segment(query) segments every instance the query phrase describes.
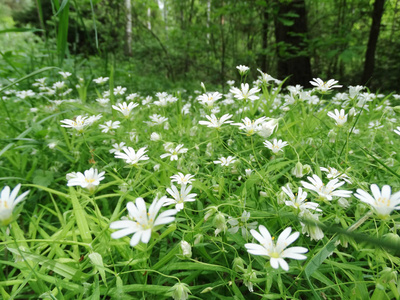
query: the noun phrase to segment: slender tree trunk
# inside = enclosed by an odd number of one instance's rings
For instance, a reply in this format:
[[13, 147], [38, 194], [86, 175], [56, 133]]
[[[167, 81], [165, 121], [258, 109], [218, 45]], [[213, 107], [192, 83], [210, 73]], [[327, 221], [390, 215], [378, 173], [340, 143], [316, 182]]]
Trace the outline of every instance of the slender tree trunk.
[[[208, 30], [210, 26], [211, 10], [211, 0], [207, 0], [207, 22], [206, 25]], [[210, 34], [208, 31], [207, 36], [207, 43], [209, 43], [210, 39]]]
[[131, 56], [132, 56], [132, 13], [131, 0], [125, 0], [126, 14], [126, 55]]
[[[184, 73], [185, 77], [186, 75], [189, 71], [190, 64], [189, 55], [189, 46], [190, 48], [189, 38], [186, 43], [185, 59], [184, 68]], [[191, 28], [193, 14], [194, 4], [194, 0], [191, 0], [190, 7], [189, 15], [187, 25], [187, 31], [190, 27]]]
[[368, 42], [366, 56], [365, 55], [364, 69], [361, 84], [365, 85], [370, 82], [371, 78], [373, 74], [375, 62], [375, 52], [380, 30], [380, 26], [383, 13], [385, 0], [375, 0], [374, 5], [372, 17], [372, 23]]
[[[289, 84], [300, 84], [304, 86], [309, 86], [309, 81], [312, 77], [310, 58], [307, 52], [307, 46], [305, 41], [305, 37], [308, 33], [307, 24], [307, 18], [305, 0], [291, 0], [293, 1], [284, 3], [277, 1], [279, 12], [274, 20], [275, 26], [275, 33], [277, 45], [278, 71], [278, 77], [283, 79], [284, 77], [291, 76], [289, 80]], [[280, 19], [281, 18], [288, 19], [287, 14], [292, 13], [298, 15], [289, 21], [293, 23], [285, 25]]]
[[[221, 38], [221, 75], [220, 73], [221, 82], [224, 89], [225, 81], [225, 65], [226, 47], [226, 43], [224, 31], [225, 18], [223, 14], [222, 14], [220, 18], [220, 22]], [[222, 1], [222, 8], [224, 5], [224, 1]]]
[[147, 26], [148, 30], [151, 30], [152, 29], [151, 24], [151, 9], [149, 6], [147, 9]]
[[263, 8], [262, 17], [262, 52], [260, 56], [260, 65], [261, 69], [263, 72], [267, 72], [267, 57], [268, 37], [268, 22], [269, 16], [268, 7], [267, 5]]

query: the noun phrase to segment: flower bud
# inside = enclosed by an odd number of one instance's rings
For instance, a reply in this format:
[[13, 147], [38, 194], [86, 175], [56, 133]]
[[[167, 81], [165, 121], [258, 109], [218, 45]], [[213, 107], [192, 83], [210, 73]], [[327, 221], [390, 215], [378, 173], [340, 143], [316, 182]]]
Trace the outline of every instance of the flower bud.
[[214, 218], [213, 222], [215, 227], [216, 227], [215, 234], [216, 235], [223, 231], [225, 233], [227, 229], [226, 221], [224, 213], [218, 212]]
[[391, 282], [396, 283], [397, 281], [397, 274], [399, 273], [391, 268], [387, 267], [380, 272], [379, 273], [379, 281], [382, 283], [389, 283]]
[[236, 272], [243, 272], [245, 271], [244, 266], [245, 262], [244, 261], [241, 257], [236, 257], [233, 261], [233, 270]]
[[182, 240], [180, 244], [181, 249], [182, 251], [182, 255], [186, 258], [190, 258], [192, 255], [191, 245], [187, 242], [183, 240]]
[[281, 191], [278, 193], [277, 202], [279, 205], [283, 205], [285, 203], [286, 195], [283, 191]]
[[195, 237], [194, 244], [195, 246], [201, 243], [202, 243], [202, 242], [204, 238], [205, 237], [201, 234], [197, 234], [193, 237]]
[[299, 162], [298, 161], [292, 171], [292, 173], [295, 177], [300, 178], [302, 178], [304, 176], [303, 171], [303, 165]]
[[257, 278], [256, 272], [249, 267], [246, 271], [243, 277], [244, 277], [244, 281], [243, 282], [250, 292], [254, 292], [253, 285], [254, 280], [258, 279]]
[[177, 283], [169, 290], [172, 291], [172, 298], [175, 300], [184, 300], [188, 299], [188, 293], [191, 293], [189, 289], [187, 284], [179, 282], [180, 283]]

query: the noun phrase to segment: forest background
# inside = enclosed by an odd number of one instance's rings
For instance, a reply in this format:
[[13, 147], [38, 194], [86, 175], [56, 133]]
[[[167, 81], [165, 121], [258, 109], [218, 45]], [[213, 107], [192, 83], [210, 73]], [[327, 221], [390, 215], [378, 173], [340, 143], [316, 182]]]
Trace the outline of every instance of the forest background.
[[111, 66], [115, 69], [117, 81], [128, 73], [131, 82], [120, 82], [139, 91], [147, 92], [175, 87], [191, 88], [201, 81], [226, 88], [226, 81], [238, 79], [235, 66], [241, 64], [251, 67], [250, 79], [257, 76], [257, 68], [279, 79], [291, 76], [287, 83], [309, 87], [309, 80], [314, 77], [328, 79], [333, 78], [345, 85], [363, 84], [375, 91], [388, 92], [399, 91], [400, 73], [400, 55], [399, 0], [182, 0], [35, 0], [0, 0], [0, 12], [1, 76], [5, 77], [17, 70], [24, 70], [28, 74], [39, 65], [45, 66], [54, 65], [70, 70], [85, 70], [100, 69], [107, 75]]

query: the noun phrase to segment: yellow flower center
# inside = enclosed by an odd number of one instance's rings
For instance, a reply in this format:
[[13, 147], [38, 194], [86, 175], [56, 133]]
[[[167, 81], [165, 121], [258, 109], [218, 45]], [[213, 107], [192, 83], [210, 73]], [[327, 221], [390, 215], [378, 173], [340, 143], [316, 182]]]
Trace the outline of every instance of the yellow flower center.
[[3, 206], [3, 208], [8, 209], [9, 208], [8, 205], [7, 201], [1, 201], [0, 199], [0, 210]]
[[280, 254], [279, 253], [275, 251], [276, 252], [271, 252], [270, 255], [271, 258], [279, 258], [280, 256]]

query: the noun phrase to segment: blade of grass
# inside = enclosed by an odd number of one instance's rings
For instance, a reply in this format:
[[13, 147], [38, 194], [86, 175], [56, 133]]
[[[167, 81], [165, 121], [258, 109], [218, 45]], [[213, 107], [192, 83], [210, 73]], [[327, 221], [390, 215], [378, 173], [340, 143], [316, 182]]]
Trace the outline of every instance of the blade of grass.
[[74, 214], [82, 240], [86, 243], [90, 243], [92, 242], [92, 238], [87, 221], [87, 217], [83, 207], [81, 205], [78, 199], [74, 188], [70, 186], [70, 197], [73, 207]]
[[378, 163], [391, 173], [397, 177], [400, 178], [400, 174], [397, 173], [391, 169], [385, 164], [382, 162], [372, 154], [371, 153], [371, 152], [364, 148], [360, 148], [362, 147], [359, 148], [366, 154], [370, 156]]

